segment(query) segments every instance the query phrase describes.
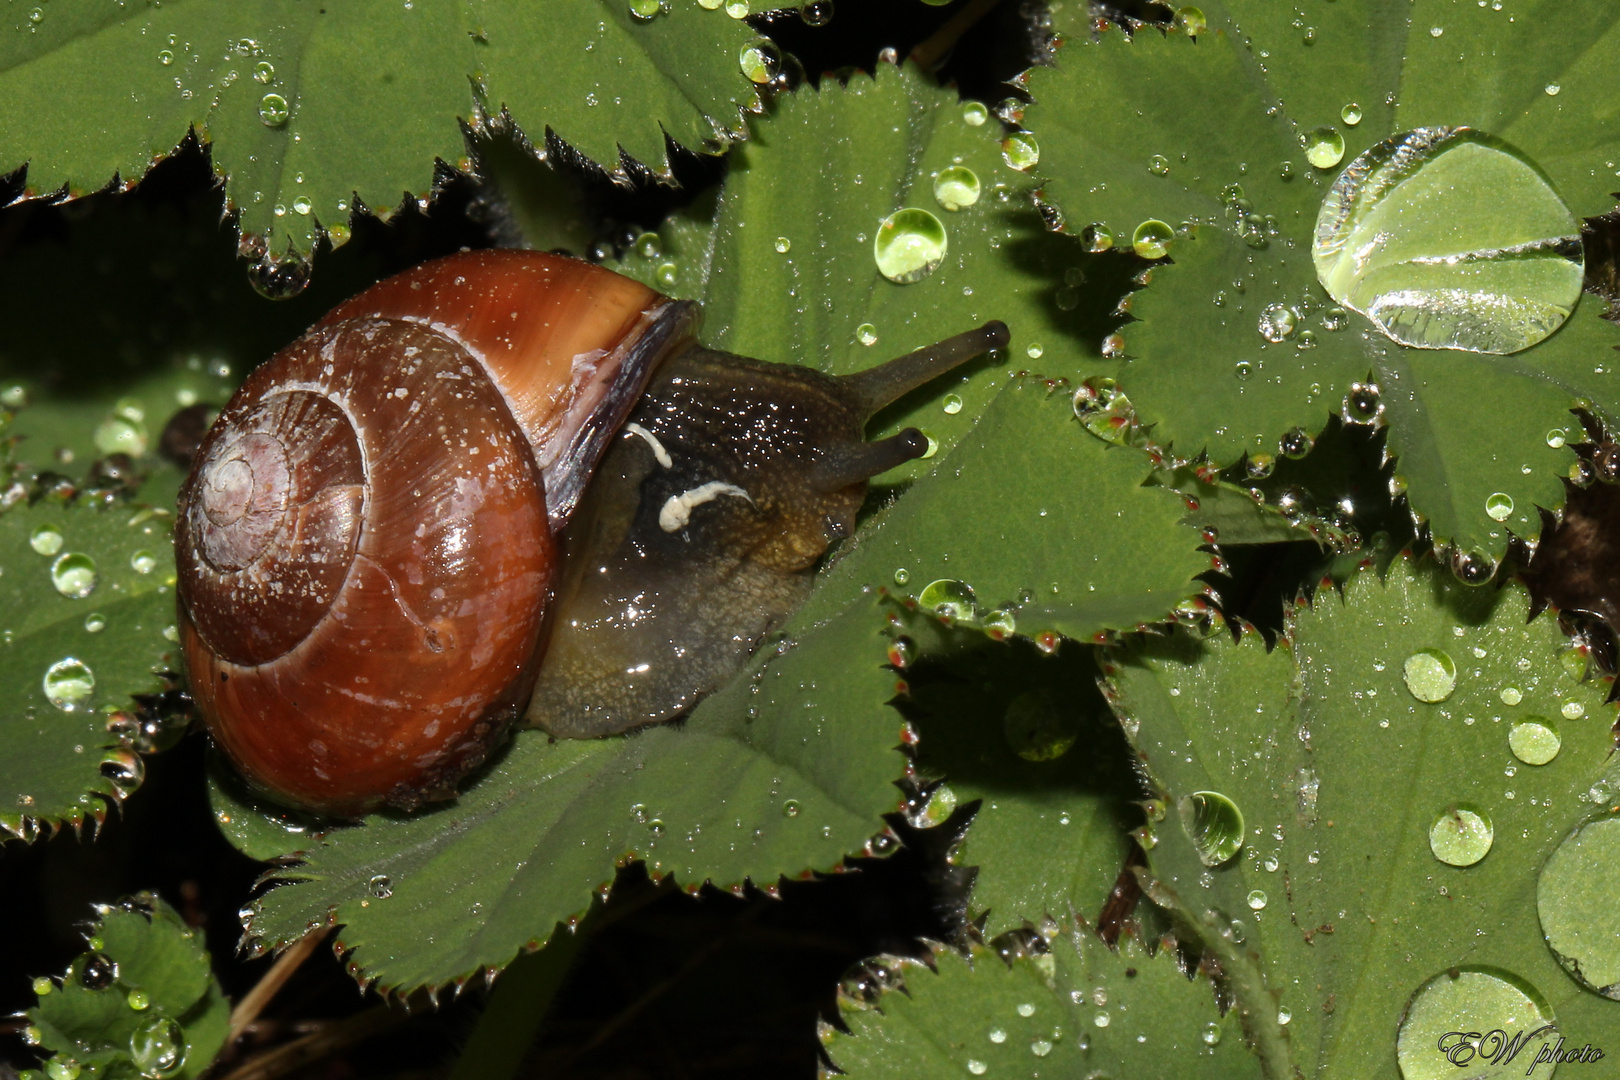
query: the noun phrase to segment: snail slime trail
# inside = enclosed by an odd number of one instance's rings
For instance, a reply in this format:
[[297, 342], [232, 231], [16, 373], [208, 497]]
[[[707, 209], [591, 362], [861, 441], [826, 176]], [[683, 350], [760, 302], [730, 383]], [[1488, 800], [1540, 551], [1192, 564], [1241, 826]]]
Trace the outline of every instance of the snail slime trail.
[[519, 720], [563, 737], [599, 737], [675, 716], [725, 681], [808, 593], [817, 559], [852, 528], [869, 478], [924, 453], [928, 440], [914, 428], [869, 444], [862, 429], [876, 410], [1008, 338], [996, 322], [852, 376], [716, 353], [695, 343], [700, 311], [596, 265], [536, 252], [478, 251], [428, 262], [351, 298], [248, 377], [204, 438], [182, 491], [176, 530], [181, 641], [194, 698], [214, 739], [253, 787], [281, 803], [341, 817], [447, 798]]

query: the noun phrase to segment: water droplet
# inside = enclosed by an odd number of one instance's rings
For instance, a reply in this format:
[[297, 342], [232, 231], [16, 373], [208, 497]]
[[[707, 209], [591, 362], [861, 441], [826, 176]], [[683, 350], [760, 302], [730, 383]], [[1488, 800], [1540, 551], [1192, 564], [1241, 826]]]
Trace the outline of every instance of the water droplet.
[[775, 45], [767, 41], [762, 40], [746, 46], [739, 52], [739, 63], [743, 74], [752, 82], [761, 86], [770, 82], [781, 72], [781, 54]]
[[47, 1062], [45, 1066], [46, 1075], [51, 1080], [78, 1080], [81, 1073], [81, 1067], [75, 1062], [59, 1054]]
[[1264, 909], [1268, 902], [1268, 898], [1265, 892], [1261, 890], [1253, 890], [1248, 893], [1246, 899], [1249, 907], [1253, 910], [1259, 911]]
[[963, 582], [952, 579], [938, 579], [929, 584], [918, 594], [918, 603], [923, 609], [956, 621], [966, 621], [974, 618], [975, 608], [973, 591]]
[[1500, 700], [1505, 704], [1509, 706], [1517, 706], [1522, 700], [1523, 694], [1517, 687], [1511, 686], [1507, 686], [1502, 689], [1499, 694]]
[[269, 127], [279, 127], [285, 125], [290, 117], [290, 110], [287, 100], [282, 95], [275, 93], [268, 93], [263, 96], [259, 105], [259, 115], [263, 124]]
[[1509, 745], [1515, 756], [1528, 765], [1545, 765], [1556, 757], [1561, 747], [1561, 739], [1552, 721], [1540, 716], [1530, 716], [1514, 725], [1509, 734]]
[[1498, 522], [1504, 521], [1513, 514], [1514, 506], [1514, 500], [1507, 493], [1497, 492], [1488, 497], [1485, 504], [1485, 509], [1488, 516]]
[[638, 235], [635, 239], [632, 246], [636, 254], [641, 258], [650, 259], [658, 257], [662, 252], [661, 238], [656, 232], [646, 231]]
[[150, 1007], [151, 1001], [149, 993], [142, 989], [137, 988], [130, 991], [127, 996], [126, 1000], [129, 1007], [132, 1011], [144, 1011]]
[[1253, 374], [1254, 366], [1251, 361], [1245, 359], [1237, 361], [1234, 365], [1234, 374], [1237, 379], [1241, 380], [1245, 380]]
[[922, 459], [930, 459], [937, 453], [938, 447], [938, 443], [936, 439], [925, 431], [923, 434], [927, 440], [927, 447], [922, 455]]
[[967, 1069], [972, 1075], [979, 1076], [984, 1075], [987, 1070], [987, 1065], [983, 1062], [973, 1059], [968, 1059], [966, 1065]]
[[1341, 121], [1348, 126], [1355, 126], [1359, 124], [1362, 118], [1362, 111], [1358, 103], [1352, 102], [1345, 105], [1340, 112]]
[[1569, 701], [1564, 703], [1560, 710], [1560, 714], [1566, 719], [1573, 720], [1578, 719], [1584, 715], [1585, 709], [1581, 702]]
[[1343, 136], [1332, 126], [1323, 126], [1312, 130], [1304, 138], [1305, 151], [1307, 159], [1312, 166], [1319, 169], [1329, 169], [1338, 165], [1344, 156], [1345, 146]]
[[982, 126], [988, 118], [988, 109], [981, 103], [977, 101], [965, 101], [962, 106], [962, 116], [967, 125], [976, 127]]
[[[1576, 220], [1536, 166], [1507, 144], [1475, 130], [1436, 127], [1419, 129], [1388, 139], [1359, 156], [1333, 183], [1317, 219], [1312, 257], [1322, 284], [1338, 303], [1368, 315], [1394, 341], [1414, 347], [1511, 354], [1541, 341], [1564, 323], [1580, 294], [1584, 259]], [[1505, 203], [1516, 207], [1511, 216], [1490, 212]]]
[[1446, 864], [1461, 867], [1471, 866], [1484, 858], [1492, 846], [1494, 835], [1492, 823], [1485, 811], [1471, 804], [1463, 803], [1450, 807], [1438, 816], [1429, 829], [1429, 844], [1435, 857]]
[[860, 344], [864, 346], [871, 346], [878, 340], [875, 326], [870, 323], [861, 323], [856, 330], [856, 337]]
[[108, 751], [98, 766], [102, 776], [117, 787], [128, 790], [139, 786], [144, 781], [144, 763], [137, 754], [127, 749], [119, 748]]
[[1027, 356], [1031, 359], [1039, 359], [1044, 353], [1044, 348], [1042, 344], [1038, 342], [1033, 342], [1026, 347], [1025, 351]]
[[962, 399], [958, 394], [947, 394], [943, 401], [942, 409], [945, 413], [953, 415], [959, 413], [962, 409], [964, 404]]
[[909, 581], [909, 571], [905, 568], [897, 568], [894, 573], [893, 578], [896, 584], [903, 586]]
[[[1477, 968], [1454, 968], [1434, 976], [1417, 989], [1402, 1016], [1397, 1035], [1397, 1059], [1403, 1080], [1457, 1080], [1462, 1076], [1496, 1079], [1523, 1075], [1525, 1062], [1535, 1062], [1544, 1045], [1559, 1039], [1556, 1030], [1544, 1030], [1555, 1021], [1552, 1011], [1531, 986], [1506, 971]], [[1504, 1031], [1509, 1039], [1522, 1032], [1527, 1039], [1511, 1064], [1506, 1059], [1493, 1068], [1491, 1060], [1503, 1048], [1483, 1032]], [[1470, 1029], [1475, 1033], [1464, 1037], [1458, 1028]]]
[[1155, 219], [1149, 219], [1140, 223], [1134, 231], [1132, 241], [1133, 249], [1137, 255], [1145, 259], [1159, 259], [1168, 254], [1174, 235], [1173, 229], [1165, 222]]
[[940, 205], [948, 211], [957, 211], [975, 204], [980, 197], [981, 187], [977, 174], [967, 166], [955, 165], [942, 170], [934, 180], [933, 193]]
[[1174, 22], [1177, 29], [1191, 37], [1198, 37], [1207, 32], [1207, 19], [1201, 9], [1191, 6], [1179, 8], [1175, 13]]
[[1221, 1042], [1222, 1032], [1220, 1025], [1212, 1021], [1205, 1024], [1201, 1033], [1202, 1040], [1206, 1045], [1215, 1046]]
[[658, 266], [655, 272], [655, 278], [660, 286], [666, 288], [673, 287], [678, 281], [678, 266], [672, 262], [664, 262]]
[[177, 1022], [167, 1017], [157, 1016], [139, 1027], [131, 1034], [129, 1042], [131, 1060], [142, 1076], [154, 1080], [174, 1074], [183, 1065], [187, 1048], [183, 1029]]
[[42, 8], [34, 7], [28, 13], [28, 19], [30, 23], [37, 24], [41, 23], [44, 17], [44, 12]]
[[1566, 430], [1556, 428], [1548, 431], [1545, 437], [1546, 445], [1551, 448], [1556, 449], [1566, 446], [1567, 436]]
[[1314, 446], [1314, 438], [1302, 429], [1297, 427], [1285, 433], [1279, 442], [1279, 451], [1284, 457], [1296, 460], [1305, 457]]
[[1128, 438], [1134, 411], [1128, 396], [1121, 392], [1113, 379], [1097, 378], [1085, 382], [1077, 389], [1073, 401], [1073, 409], [1077, 417], [1090, 433], [1109, 442], [1120, 444]]
[[750, 14], [751, 8], [748, 0], [727, 0], [724, 6], [725, 11], [730, 17], [740, 20], [745, 18]]
[[1257, 323], [1257, 329], [1261, 336], [1271, 343], [1279, 343], [1292, 335], [1297, 327], [1297, 315], [1290, 307], [1280, 303], [1273, 303], [1263, 308]]
[[1111, 249], [1114, 244], [1114, 237], [1111, 231], [1102, 223], [1092, 223], [1081, 232], [1081, 241], [1087, 252], [1096, 253]]
[[1291, 1022], [1292, 1017], [1292, 1013], [1290, 1009], [1286, 1007], [1280, 1007], [1277, 1016], [1277, 1021], [1279, 1025], [1285, 1026]]
[[1169, 160], [1163, 154], [1154, 154], [1149, 157], [1147, 167], [1150, 173], [1157, 176], [1163, 176], [1168, 175], [1170, 168]]
[[792, 799], [787, 799], [783, 805], [783, 813], [785, 817], [792, 818], [799, 816], [802, 808], [800, 803], [796, 800]]
[[1545, 93], [1549, 96], [1557, 96], [1561, 91], [1561, 84], [1547, 84], [1544, 89]]
[[996, 1044], [1000, 1044], [1004, 1043], [1007, 1037], [1007, 1033], [1002, 1028], [994, 1028], [989, 1031], [988, 1037], [991, 1042]]
[[888, 280], [900, 284], [908, 284], [923, 280], [939, 266], [947, 251], [947, 239], [945, 227], [931, 212], [917, 208], [905, 208], [890, 215], [880, 224], [874, 239], [874, 258], [878, 269]]
[[144, 575], [153, 572], [157, 566], [157, 557], [149, 551], [142, 549], [131, 554], [130, 565], [136, 572]]
[[59, 593], [72, 599], [82, 599], [90, 595], [99, 581], [96, 566], [91, 556], [81, 553], [68, 553], [59, 556], [53, 563], [50, 571], [52, 583]]
[[1577, 981], [1607, 998], [1620, 1000], [1620, 943], [1613, 900], [1613, 868], [1620, 859], [1620, 815], [1610, 814], [1587, 821], [1567, 835], [1544, 864], [1537, 883], [1537, 903], [1544, 939], [1556, 958]]
[[1066, 754], [1076, 743], [1080, 728], [1078, 714], [1072, 705], [1066, 707], [1064, 701], [1049, 689], [1032, 689], [1019, 694], [1010, 702], [1004, 715], [1003, 733], [1007, 743], [1018, 756], [1028, 761], [1039, 762], [1056, 760]]
[[1030, 1046], [1032, 1054], [1038, 1057], [1043, 1057], [1049, 1055], [1054, 1045], [1049, 1041], [1042, 1039], [1033, 1040]]
[[1428, 703], [1438, 703], [1446, 700], [1455, 689], [1457, 678], [1455, 664], [1448, 654], [1436, 647], [1418, 651], [1407, 658], [1403, 668], [1403, 675], [1407, 688], [1417, 700]]
[[74, 712], [86, 704], [94, 689], [95, 682], [93, 673], [88, 665], [74, 657], [67, 657], [56, 662], [48, 668], [43, 678], [42, 685], [47, 698], [55, 707], [65, 712]]
[[392, 896], [392, 884], [390, 879], [387, 875], [379, 874], [369, 878], [368, 889], [372, 897], [379, 899], [386, 899]]
[[1099, 1028], [1107, 1028], [1110, 1023], [1110, 1018], [1108, 1012], [1098, 1012], [1094, 1017], [1093, 1024]]
[[164, 66], [169, 66], [173, 64], [174, 60], [174, 55], [171, 50], [165, 49], [158, 52], [157, 57], [160, 64]]
[[947, 784], [939, 784], [928, 796], [921, 806], [908, 816], [909, 823], [915, 828], [931, 828], [942, 824], [954, 813], [959, 801], [955, 792]]
[[292, 200], [292, 209], [297, 213], [301, 215], [307, 215], [311, 212], [313, 204], [310, 199], [301, 195]]
[[274, 65], [266, 61], [260, 61], [254, 66], [253, 79], [261, 84], [268, 84], [274, 79], [275, 71]]
[[660, 14], [662, 10], [661, 0], [629, 0], [629, 9], [633, 17], [642, 21], [651, 20]]
[[1026, 132], [1012, 132], [1002, 140], [1002, 152], [1004, 161], [1014, 170], [1025, 171], [1034, 167], [1039, 161], [1040, 153], [1038, 144], [1034, 136]]
[[1204, 865], [1211, 867], [1218, 866], [1233, 857], [1243, 845], [1244, 822], [1241, 810], [1226, 796], [1216, 791], [1198, 791], [1178, 800], [1177, 807], [1182, 825]]
[[36, 553], [46, 556], [53, 556], [60, 552], [63, 545], [63, 538], [61, 533], [56, 527], [47, 524], [36, 527], [30, 535], [30, 545]]

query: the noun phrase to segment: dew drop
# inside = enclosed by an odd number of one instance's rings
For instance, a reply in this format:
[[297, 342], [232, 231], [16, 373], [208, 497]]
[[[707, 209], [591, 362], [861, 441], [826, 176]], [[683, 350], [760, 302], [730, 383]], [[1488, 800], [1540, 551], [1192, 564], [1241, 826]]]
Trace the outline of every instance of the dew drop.
[[869, 346], [875, 344], [878, 339], [875, 326], [870, 323], [861, 323], [856, 330], [856, 338], [862, 346]]
[[63, 545], [63, 538], [61, 533], [56, 527], [47, 524], [36, 527], [30, 535], [30, 545], [36, 553], [46, 556], [53, 556], [60, 552]]
[[893, 578], [896, 584], [903, 586], [909, 581], [909, 570], [905, 568], [897, 568], [894, 573]]
[[260, 61], [254, 66], [253, 79], [261, 84], [268, 84], [274, 80], [275, 70], [274, 65], [267, 61]]
[[667, 288], [674, 286], [678, 280], [678, 266], [672, 262], [664, 262], [658, 266], [655, 272], [655, 278], [660, 286]]
[[788, 237], [782, 236], [778, 236], [773, 244], [774, 250], [781, 254], [787, 254], [791, 249], [791, 241]]
[[928, 584], [918, 595], [918, 603], [923, 609], [954, 621], [972, 620], [975, 612], [974, 595], [966, 583], [952, 579], [938, 579]]
[[1040, 152], [1038, 144], [1034, 136], [1027, 132], [1012, 132], [1002, 140], [1002, 152], [1004, 161], [1014, 170], [1025, 171], [1033, 167], [1039, 162]]
[[290, 110], [287, 100], [282, 95], [275, 93], [268, 93], [263, 96], [260, 102], [258, 111], [262, 123], [268, 127], [279, 127], [285, 125], [290, 117]]
[[967, 125], [975, 127], [982, 126], [988, 118], [988, 108], [978, 101], [965, 101], [962, 106], [962, 116]]
[[152, 573], [157, 568], [157, 557], [148, 550], [142, 549], [131, 554], [130, 565], [136, 572], [144, 575]]
[[646, 231], [638, 235], [633, 242], [632, 246], [637, 256], [647, 259], [657, 258], [662, 252], [662, 243], [661, 238], [656, 232]]
[[1292, 1013], [1290, 1009], [1286, 1007], [1279, 1008], [1277, 1016], [1278, 1025], [1285, 1026], [1291, 1022], [1292, 1018]]
[[1313, 167], [1320, 169], [1329, 169], [1338, 165], [1343, 158], [1345, 151], [1344, 137], [1332, 126], [1323, 126], [1313, 130], [1304, 137], [1306, 158]]
[[1257, 911], [1262, 910], [1267, 906], [1268, 900], [1267, 894], [1261, 890], [1252, 890], [1247, 895], [1246, 900], [1249, 907], [1253, 910]]
[[1488, 516], [1498, 522], [1504, 521], [1512, 515], [1514, 508], [1514, 501], [1507, 493], [1497, 492], [1488, 497], [1485, 504], [1485, 509]]
[[943, 400], [942, 409], [947, 414], [953, 415], [961, 412], [964, 404], [962, 399], [958, 394], [947, 394]]
[[[1339, 304], [1366, 314], [1392, 339], [1410, 347], [1513, 353], [1542, 341], [1565, 321], [1579, 296], [1583, 278], [1583, 255], [1576, 220], [1536, 166], [1510, 145], [1471, 128], [1420, 128], [1383, 141], [1356, 158], [1335, 181], [1323, 202], [1316, 225], [1312, 256], [1321, 283]], [[1505, 203], [1516, 208], [1511, 216], [1490, 212]]]
[[137, 988], [130, 991], [126, 998], [126, 1002], [132, 1011], [144, 1011], [150, 1007], [151, 1001], [149, 993], [142, 989]]
[[984, 1075], [987, 1070], [987, 1065], [983, 1062], [973, 1059], [968, 1059], [966, 1066], [971, 1075], [979, 1076]]
[[164, 66], [169, 66], [173, 64], [174, 60], [174, 55], [171, 50], [165, 49], [158, 52], [157, 57], [160, 64]]
[[1111, 231], [1103, 224], [1099, 222], [1088, 226], [1081, 232], [1081, 243], [1088, 252], [1097, 253], [1111, 249], [1114, 244], [1114, 237]]
[[1094, 1017], [1093, 1021], [1095, 1026], [1099, 1028], [1107, 1028], [1110, 1023], [1110, 1018], [1108, 1012], [1098, 1012]]
[[967, 166], [955, 165], [942, 170], [934, 180], [933, 189], [934, 196], [941, 206], [948, 211], [958, 211], [975, 204], [981, 195], [981, 186], [977, 174]]
[[1263, 309], [1258, 319], [1257, 330], [1264, 339], [1273, 343], [1279, 343], [1293, 335], [1297, 327], [1297, 315], [1290, 307], [1280, 303], [1273, 303]]
[[1205, 1024], [1201, 1033], [1201, 1039], [1206, 1045], [1215, 1046], [1221, 1042], [1222, 1032], [1220, 1025], [1212, 1021]]
[[769, 84], [781, 72], [781, 53], [774, 44], [762, 40], [746, 46], [739, 52], [739, 63], [742, 73], [752, 82], [759, 85]]
[[1457, 680], [1455, 664], [1450, 656], [1436, 647], [1418, 651], [1407, 658], [1403, 667], [1403, 677], [1408, 690], [1417, 700], [1427, 703], [1437, 703], [1447, 700], [1455, 689]]
[[1554, 449], [1558, 449], [1566, 446], [1567, 434], [1565, 430], [1556, 428], [1548, 431], [1545, 438], [1547, 446]]
[[1237, 805], [1225, 795], [1215, 791], [1199, 791], [1178, 799], [1177, 808], [1181, 823], [1203, 864], [1210, 867], [1218, 866], [1235, 856], [1243, 844], [1244, 819]]
[[1000, 1044], [1004, 1043], [1007, 1037], [1006, 1030], [999, 1028], [994, 1028], [989, 1031], [988, 1037], [991, 1042], [995, 1044]]
[[53, 562], [50, 573], [53, 585], [60, 594], [71, 599], [82, 599], [88, 597], [95, 589], [98, 579], [96, 564], [89, 555], [81, 553], [67, 553], [61, 555]]
[[1506, 686], [1499, 693], [1500, 700], [1506, 705], [1511, 706], [1517, 706], [1522, 700], [1523, 696], [1522, 692], [1517, 687], [1511, 686]]
[[629, 9], [633, 17], [642, 21], [648, 21], [659, 15], [662, 10], [661, 0], [629, 0]]
[[379, 874], [369, 878], [368, 889], [372, 897], [379, 899], [386, 899], [392, 896], [392, 884], [390, 879], [387, 875]]
[[1145, 259], [1159, 259], [1168, 254], [1174, 235], [1173, 229], [1165, 222], [1155, 219], [1149, 219], [1140, 223], [1133, 232], [1132, 246], [1137, 255]]
[[129, 1040], [130, 1056], [135, 1066], [142, 1076], [154, 1080], [175, 1074], [183, 1065], [187, 1049], [184, 1031], [176, 1021], [167, 1017], [155, 1016], [132, 1033]]
[[785, 817], [792, 818], [799, 816], [802, 808], [800, 803], [796, 800], [790, 799], [784, 802], [783, 807], [783, 814]]
[[1620, 1001], [1620, 927], [1613, 898], [1613, 868], [1620, 859], [1620, 816], [1612, 813], [1584, 822], [1565, 837], [1544, 864], [1537, 883], [1537, 906], [1545, 942], [1568, 973], [1583, 985], [1605, 997]]
[[1150, 173], [1157, 176], [1166, 176], [1170, 171], [1170, 162], [1163, 154], [1154, 154], [1149, 157], [1147, 167]]
[[52, 664], [45, 673], [42, 683], [45, 694], [52, 705], [65, 712], [76, 712], [87, 703], [94, 689], [95, 681], [93, 673], [88, 665], [75, 657], [66, 657]]
[[1561, 739], [1552, 721], [1540, 716], [1529, 716], [1514, 725], [1509, 734], [1509, 746], [1516, 757], [1527, 764], [1540, 766], [1550, 762], [1560, 753]]
[[724, 5], [724, 9], [727, 15], [738, 20], [744, 19], [750, 14], [751, 8], [748, 0], [728, 0]]
[[1044, 353], [1044, 348], [1042, 344], [1038, 342], [1033, 342], [1027, 346], [1025, 350], [1026, 356], [1032, 359], [1039, 359]]
[[1207, 32], [1207, 19], [1204, 12], [1198, 7], [1188, 6], [1175, 10], [1174, 23], [1177, 29], [1191, 37], [1195, 38], [1201, 36]]
[[1557, 96], [1561, 91], [1561, 84], [1549, 84], [1545, 86], [1544, 91], [1548, 96]]
[[1355, 126], [1359, 124], [1362, 118], [1362, 112], [1358, 103], [1352, 102], [1345, 105], [1340, 112], [1341, 121], [1348, 126]]
[[[1545, 1044], [1557, 1040], [1557, 1032], [1545, 1030], [1554, 1020], [1552, 1011], [1534, 989], [1514, 975], [1498, 969], [1456, 968], [1437, 974], [1417, 989], [1402, 1015], [1397, 1035], [1397, 1059], [1403, 1080], [1455, 1080], [1463, 1075], [1492, 1079], [1523, 1075], [1523, 1063], [1535, 1061]], [[1496, 1053], [1496, 1046], [1476, 1058], [1465, 1049], [1453, 1059], [1436, 1049], [1449, 1033], [1457, 1032], [1460, 1018], [1469, 1018], [1464, 1026], [1477, 1032], [1500, 1031], [1527, 1036], [1514, 1066], [1503, 1060], [1500, 1069], [1490, 1067], [1489, 1057]], [[1446, 1043], [1459, 1042], [1455, 1033]], [[1486, 1046], [1475, 1044], [1474, 1049], [1484, 1050]]]
[[1030, 1046], [1032, 1054], [1038, 1057], [1045, 1057], [1053, 1050], [1053, 1044], [1049, 1041], [1042, 1039], [1033, 1040]]
[[1572, 701], [1568, 701], [1560, 708], [1560, 713], [1565, 719], [1572, 720], [1581, 718], [1584, 714], [1585, 710], [1584, 706], [1580, 702]]
[[311, 200], [307, 197], [300, 195], [294, 199], [291, 205], [293, 210], [300, 215], [307, 215], [311, 212], [313, 205]]
[[886, 279], [899, 284], [910, 284], [923, 280], [939, 266], [947, 251], [947, 238], [944, 226], [931, 212], [917, 208], [906, 208], [889, 215], [880, 225], [874, 239], [874, 257], [877, 267]]
[[1435, 857], [1448, 865], [1463, 867], [1474, 865], [1484, 858], [1492, 846], [1494, 835], [1492, 822], [1483, 809], [1463, 802], [1449, 808], [1439, 815], [1429, 829], [1429, 844]]

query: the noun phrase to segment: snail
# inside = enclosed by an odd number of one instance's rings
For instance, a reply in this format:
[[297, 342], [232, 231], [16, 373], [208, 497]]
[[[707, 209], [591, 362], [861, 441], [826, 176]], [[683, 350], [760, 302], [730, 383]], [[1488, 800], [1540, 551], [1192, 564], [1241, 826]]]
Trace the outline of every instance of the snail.
[[851, 531], [869, 478], [924, 453], [928, 440], [913, 427], [881, 441], [863, 441], [867, 419], [903, 394], [1008, 339], [997, 322], [851, 376], [715, 353], [695, 342], [700, 310], [591, 263], [534, 252], [489, 249], [426, 262], [347, 300], [248, 377], [204, 437], [181, 492], [176, 528], [180, 643], [193, 697], [212, 737], [252, 787], [286, 805], [340, 817], [448, 798], [519, 720], [560, 737], [598, 737], [678, 715], [732, 674], [803, 597], [829, 544]]

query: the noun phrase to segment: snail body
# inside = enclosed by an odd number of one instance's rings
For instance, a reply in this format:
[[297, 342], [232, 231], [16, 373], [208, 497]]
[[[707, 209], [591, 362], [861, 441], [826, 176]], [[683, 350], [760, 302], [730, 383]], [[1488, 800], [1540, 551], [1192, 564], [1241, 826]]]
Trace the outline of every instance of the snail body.
[[592, 737], [675, 716], [730, 675], [808, 590], [811, 569], [832, 541], [851, 530], [869, 477], [922, 453], [927, 441], [913, 429], [872, 444], [861, 439], [871, 412], [942, 371], [1005, 340], [997, 325], [846, 378], [715, 353], [694, 343], [698, 310], [592, 264], [531, 252], [485, 250], [426, 263], [350, 299], [248, 377], [204, 439], [182, 492], [176, 531], [181, 643], [194, 699], [214, 739], [252, 786], [286, 804], [343, 817], [454, 796], [455, 784], [489, 755], [519, 717], [561, 736]]

